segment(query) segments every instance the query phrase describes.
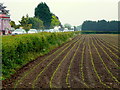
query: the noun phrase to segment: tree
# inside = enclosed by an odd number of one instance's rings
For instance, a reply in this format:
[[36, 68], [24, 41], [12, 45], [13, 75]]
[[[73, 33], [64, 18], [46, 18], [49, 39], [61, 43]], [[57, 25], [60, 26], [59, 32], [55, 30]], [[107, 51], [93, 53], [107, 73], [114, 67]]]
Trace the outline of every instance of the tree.
[[69, 29], [70, 30], [71, 29], [71, 25], [67, 23], [63, 25], [65, 26], [64, 27]]
[[120, 21], [109, 21], [103, 20], [100, 20], [96, 21], [84, 21], [82, 25], [82, 31], [118, 31], [119, 30], [119, 26], [118, 28], [119, 24], [118, 26], [119, 22]]
[[78, 25], [80, 26], [77, 26], [77, 30], [80, 31], [82, 27], [82, 25]]
[[44, 29], [43, 21], [38, 18], [34, 17], [32, 17], [28, 19], [28, 24], [32, 24], [32, 28], [35, 29]]
[[35, 9], [35, 17], [36, 17], [42, 20], [44, 25], [46, 29], [49, 29], [51, 24], [52, 15], [49, 8], [46, 3], [41, 2], [39, 5], [38, 3], [38, 5]]
[[16, 29], [20, 28], [21, 26], [19, 23], [17, 26], [16, 24]]
[[27, 30], [25, 31], [29, 31], [29, 30], [32, 26], [33, 25], [28, 23], [29, 18], [27, 14], [25, 18], [24, 15], [21, 20], [22, 21], [19, 21], [21, 27], [23, 27], [23, 29]]
[[11, 28], [12, 27], [16, 29], [16, 25], [14, 21], [10, 21]]
[[52, 17], [51, 21], [51, 25], [50, 28], [54, 28], [56, 26], [60, 26], [61, 22], [60, 22], [58, 17], [53, 14]]
[[74, 31], [77, 31], [77, 27], [75, 25], [74, 27]]

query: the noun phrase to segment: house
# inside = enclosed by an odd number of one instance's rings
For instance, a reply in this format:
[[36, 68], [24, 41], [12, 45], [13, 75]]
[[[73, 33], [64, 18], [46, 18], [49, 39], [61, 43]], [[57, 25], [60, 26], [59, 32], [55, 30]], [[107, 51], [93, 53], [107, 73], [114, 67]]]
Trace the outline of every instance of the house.
[[4, 9], [7, 7], [3, 6], [4, 5], [0, 3], [0, 35], [3, 35], [8, 34], [9, 30], [11, 29], [10, 20], [10, 15], [8, 14], [9, 10]]

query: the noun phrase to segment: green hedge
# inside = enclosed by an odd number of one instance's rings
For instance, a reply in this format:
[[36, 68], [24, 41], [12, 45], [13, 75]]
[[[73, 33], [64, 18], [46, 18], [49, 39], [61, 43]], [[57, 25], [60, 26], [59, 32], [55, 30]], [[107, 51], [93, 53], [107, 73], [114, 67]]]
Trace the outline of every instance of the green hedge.
[[84, 34], [120, 34], [119, 30], [118, 32], [116, 31], [82, 31], [79, 33]]
[[69, 40], [69, 38], [71, 38], [80, 33], [78, 32], [63, 32], [55, 33], [51, 33], [43, 32], [45, 33], [29, 34], [20, 35], [10, 36], [3, 36], [2, 39], [2, 72], [3, 76], [2, 77], [3, 79], [11, 77], [9, 76], [13, 74], [17, 71], [15, 70], [17, 70], [30, 61], [33, 60], [39, 56], [41, 56], [48, 53], [49, 52], [55, 48], [59, 46]]

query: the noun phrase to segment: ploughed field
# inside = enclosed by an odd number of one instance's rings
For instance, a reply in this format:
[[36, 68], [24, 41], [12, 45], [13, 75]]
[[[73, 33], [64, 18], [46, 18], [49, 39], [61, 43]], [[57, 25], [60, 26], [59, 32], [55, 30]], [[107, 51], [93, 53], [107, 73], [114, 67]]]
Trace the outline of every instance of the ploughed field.
[[107, 35], [108, 34], [81, 34], [83, 35], [79, 35], [72, 40], [66, 43], [60, 47], [54, 50], [48, 54], [42, 57], [40, 57], [35, 60], [24, 67], [15, 75], [11, 79], [6, 81], [7, 82], [3, 82], [3, 87], [6, 88], [120, 88], [119, 83], [120, 85], [120, 80], [119, 76], [120, 68], [119, 63], [120, 59], [119, 52], [118, 36], [116, 33], [115, 35], [111, 34]]

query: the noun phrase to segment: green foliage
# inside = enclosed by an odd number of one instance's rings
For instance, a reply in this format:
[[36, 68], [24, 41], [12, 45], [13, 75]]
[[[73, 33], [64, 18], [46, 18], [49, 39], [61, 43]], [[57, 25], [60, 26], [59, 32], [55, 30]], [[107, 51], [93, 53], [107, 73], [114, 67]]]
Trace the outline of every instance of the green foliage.
[[46, 29], [54, 28], [56, 26], [60, 26], [61, 25], [61, 21], [60, 23], [59, 19], [55, 14], [51, 13], [49, 8], [46, 3], [41, 2], [39, 5], [38, 3], [38, 5], [35, 9], [35, 17], [36, 17], [43, 21], [43, 23]]
[[52, 15], [49, 8], [46, 3], [41, 2], [39, 5], [38, 3], [38, 5], [35, 9], [35, 17], [36, 17], [43, 21], [43, 23], [45, 27], [45, 28], [49, 29], [50, 27], [52, 16]]
[[64, 28], [68, 28], [70, 30], [71, 29], [71, 25], [67, 23], [65, 25], [64, 23]]
[[11, 28], [12, 27], [16, 29], [20, 28], [22, 26], [18, 24], [17, 26], [14, 21], [10, 21]]
[[22, 26], [19, 24], [17, 26], [16, 24], [16, 29], [18, 29]]
[[119, 28], [120, 30], [119, 26], [120, 27], [119, 23], [120, 25], [120, 21], [109, 21], [103, 20], [99, 20], [97, 21], [84, 21], [84, 23], [82, 25], [82, 31], [86, 31], [90, 30], [95, 31], [120, 31]]
[[77, 30], [80, 31], [82, 27], [82, 25], [78, 25], [80, 26], [77, 26]]
[[32, 24], [32, 28], [35, 29], [44, 29], [43, 21], [38, 18], [32, 17], [28, 19], [28, 24]]
[[43, 32], [45, 33], [28, 34], [12, 36], [3, 36], [2, 39], [2, 69], [3, 77], [1, 78], [6, 78], [11, 77], [9, 76], [16, 72], [16, 70], [17, 70], [30, 61], [33, 60], [39, 56], [46, 54], [55, 48], [59, 46], [69, 40], [69, 38], [73, 37], [77, 34], [79, 34], [79, 32], [63, 32], [55, 33], [51, 33]]
[[120, 34], [120, 32], [116, 31], [80, 31], [81, 34]]
[[25, 31], [29, 31], [29, 30], [32, 26], [33, 25], [28, 23], [29, 19], [28, 15], [27, 14], [25, 18], [24, 15], [21, 20], [20, 22], [19, 20], [19, 22], [21, 26], [22, 28], [23, 26], [23, 29], [27, 30]]
[[11, 28], [12, 27], [16, 29], [16, 25], [14, 21], [10, 21]]
[[58, 17], [53, 14], [52, 16], [51, 25], [50, 27], [53, 28], [56, 26], [59, 26], [61, 23], [58, 18]]

